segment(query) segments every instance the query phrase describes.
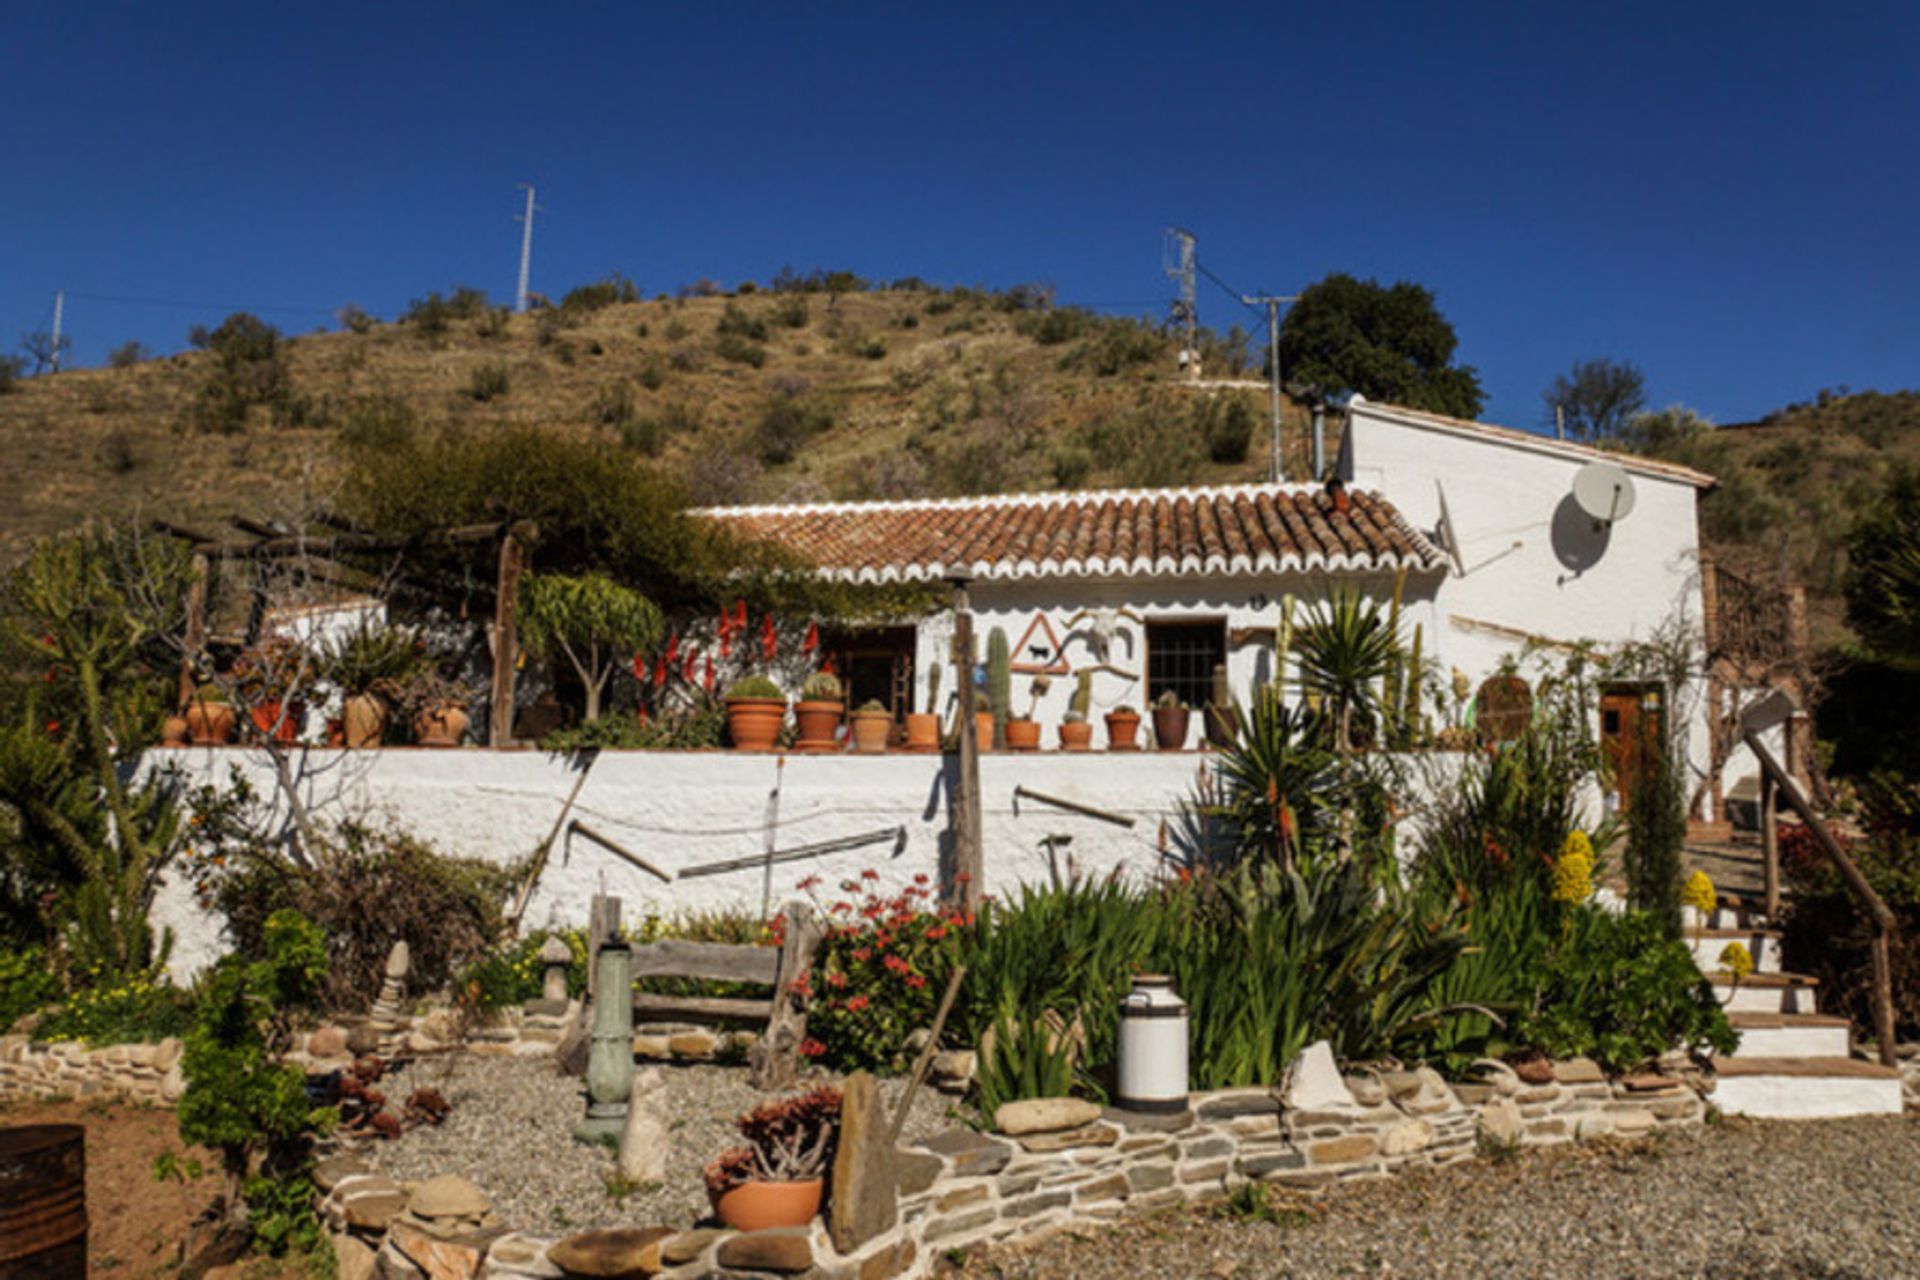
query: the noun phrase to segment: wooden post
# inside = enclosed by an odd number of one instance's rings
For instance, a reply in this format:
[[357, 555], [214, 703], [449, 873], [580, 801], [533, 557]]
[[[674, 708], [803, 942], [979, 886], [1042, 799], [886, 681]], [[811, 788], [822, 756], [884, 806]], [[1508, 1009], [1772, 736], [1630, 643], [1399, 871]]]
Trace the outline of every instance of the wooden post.
[[497, 750], [511, 745], [518, 648], [517, 625], [517, 588], [525, 566], [523, 549], [516, 529], [511, 527], [502, 534], [499, 550], [494, 630], [492, 682], [489, 701], [490, 719], [489, 745]]
[[764, 1034], [749, 1052], [750, 1076], [753, 1086], [764, 1091], [790, 1087], [798, 1073], [800, 1048], [806, 1037], [806, 1005], [791, 988], [809, 970], [824, 933], [824, 923], [806, 903], [792, 903], [786, 911], [787, 926], [774, 985], [772, 1011]]
[[197, 688], [195, 663], [206, 643], [206, 615], [209, 589], [210, 563], [206, 555], [196, 554], [191, 558], [191, 576], [186, 605], [185, 629], [177, 711], [183, 712], [191, 703]]
[[1777, 817], [1778, 801], [1776, 786], [1771, 776], [1763, 770], [1760, 783], [1759, 820], [1763, 866], [1765, 912], [1770, 924], [1776, 923], [1780, 907], [1780, 878]]
[[1872, 944], [1872, 961], [1874, 992], [1874, 1016], [1878, 1055], [1882, 1065], [1890, 1068], [1897, 1067], [1897, 1056], [1895, 1050], [1895, 1028], [1891, 979], [1890, 933], [1887, 926], [1876, 923]]
[[958, 691], [959, 737], [958, 777], [951, 801], [950, 827], [953, 840], [954, 883], [948, 888], [947, 898], [970, 912], [978, 909], [983, 889], [983, 860], [977, 725], [974, 707], [974, 640], [967, 579], [953, 579], [954, 641]]

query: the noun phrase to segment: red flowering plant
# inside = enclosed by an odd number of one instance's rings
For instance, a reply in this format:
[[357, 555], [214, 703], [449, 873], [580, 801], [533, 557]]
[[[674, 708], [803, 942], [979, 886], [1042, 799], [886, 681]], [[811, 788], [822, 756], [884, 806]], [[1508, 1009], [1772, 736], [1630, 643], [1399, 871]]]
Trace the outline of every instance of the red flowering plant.
[[[678, 748], [720, 745], [726, 691], [745, 676], [771, 674], [778, 683], [794, 687], [814, 668], [817, 630], [812, 622], [765, 612], [754, 620], [744, 599], [710, 617], [681, 617], [672, 622], [655, 650], [633, 654], [630, 669], [638, 725], [613, 745]], [[588, 745], [557, 734], [551, 746]]]
[[[906, 1043], [914, 1031], [931, 1025], [946, 978], [959, 961], [974, 917], [958, 909], [939, 907], [925, 873], [896, 894], [881, 890], [877, 871], [866, 870], [859, 879], [841, 882], [841, 896], [823, 905], [827, 932], [813, 969], [800, 980], [799, 993], [806, 998], [810, 1039], [801, 1049], [838, 1070], [901, 1070], [909, 1056]], [[820, 886], [819, 877], [810, 877], [798, 886], [810, 895]]]

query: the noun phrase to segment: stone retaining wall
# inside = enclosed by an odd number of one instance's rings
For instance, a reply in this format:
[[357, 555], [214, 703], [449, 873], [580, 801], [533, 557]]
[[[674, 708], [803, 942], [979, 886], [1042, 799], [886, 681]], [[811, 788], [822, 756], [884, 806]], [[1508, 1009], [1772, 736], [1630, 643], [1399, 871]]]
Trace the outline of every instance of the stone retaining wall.
[[366, 1169], [336, 1168], [327, 1202], [327, 1217], [352, 1241], [342, 1249], [367, 1263], [363, 1276], [443, 1279], [448, 1258], [460, 1259], [455, 1275], [554, 1280], [558, 1277], [621, 1274], [738, 1280], [772, 1273], [865, 1280], [923, 1276], [950, 1249], [989, 1243], [1029, 1241], [1076, 1223], [1099, 1222], [1127, 1212], [1216, 1199], [1251, 1181], [1315, 1192], [1340, 1183], [1464, 1161], [1488, 1150], [1530, 1147], [1698, 1124], [1707, 1114], [1708, 1077], [1651, 1075], [1610, 1080], [1585, 1059], [1528, 1069], [1526, 1080], [1504, 1064], [1482, 1063], [1478, 1084], [1449, 1085], [1430, 1069], [1339, 1077], [1323, 1047], [1284, 1092], [1260, 1087], [1195, 1094], [1187, 1112], [1147, 1117], [1065, 1098], [1003, 1108], [999, 1133], [956, 1127], [896, 1152], [878, 1183], [870, 1171], [839, 1185], [828, 1217], [803, 1228], [758, 1232], [640, 1227], [548, 1239], [478, 1217], [442, 1225], [410, 1206], [410, 1190]]
[[131, 1101], [171, 1105], [185, 1089], [178, 1064], [182, 1047], [179, 1039], [169, 1038], [154, 1044], [126, 1044], [90, 1049], [77, 1042], [35, 1042], [25, 1035], [0, 1035], [0, 1102], [19, 1102], [65, 1098], [119, 1098]]

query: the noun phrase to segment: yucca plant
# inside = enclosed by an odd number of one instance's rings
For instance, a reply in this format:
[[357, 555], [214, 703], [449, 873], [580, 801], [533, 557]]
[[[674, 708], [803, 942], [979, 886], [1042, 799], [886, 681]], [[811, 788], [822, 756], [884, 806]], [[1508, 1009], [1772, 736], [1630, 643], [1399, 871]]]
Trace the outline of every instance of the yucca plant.
[[1372, 726], [1381, 708], [1379, 691], [1400, 655], [1399, 640], [1388, 615], [1379, 604], [1343, 587], [1307, 610], [1307, 615], [1291, 639], [1299, 688], [1326, 704], [1335, 749], [1346, 753], [1354, 748], [1357, 733]]
[[1277, 686], [1267, 685], [1256, 692], [1251, 710], [1235, 705], [1232, 710], [1235, 727], [1232, 746], [1220, 754], [1219, 775], [1220, 798], [1209, 814], [1226, 826], [1227, 843], [1237, 857], [1274, 861], [1288, 870], [1301, 861], [1304, 852], [1325, 846], [1338, 784], [1335, 756], [1326, 748], [1316, 715], [1285, 706]]

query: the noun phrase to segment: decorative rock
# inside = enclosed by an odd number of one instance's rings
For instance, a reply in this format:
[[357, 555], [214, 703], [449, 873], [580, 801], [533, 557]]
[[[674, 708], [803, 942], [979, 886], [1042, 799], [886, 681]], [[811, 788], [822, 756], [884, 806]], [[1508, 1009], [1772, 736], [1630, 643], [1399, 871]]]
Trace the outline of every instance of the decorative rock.
[[1111, 1125], [1095, 1124], [1075, 1129], [1028, 1135], [1018, 1139], [1022, 1148], [1031, 1153], [1047, 1153], [1079, 1147], [1113, 1146], [1119, 1139], [1119, 1131]]
[[1150, 1112], [1109, 1107], [1102, 1110], [1100, 1119], [1130, 1133], [1175, 1133], [1191, 1128], [1195, 1121], [1195, 1112], [1190, 1108], [1174, 1112]]
[[1603, 1112], [1589, 1112], [1577, 1116], [1574, 1123], [1574, 1135], [1577, 1140], [1586, 1140], [1611, 1134], [1615, 1128], [1613, 1116]]
[[438, 1175], [420, 1183], [411, 1196], [407, 1207], [411, 1213], [423, 1218], [481, 1217], [490, 1212], [493, 1206], [485, 1193], [468, 1179], [455, 1175]]
[[1381, 1081], [1371, 1076], [1349, 1074], [1342, 1079], [1354, 1101], [1364, 1106], [1377, 1106], [1387, 1101], [1388, 1091]]
[[1588, 1057], [1577, 1057], [1554, 1065], [1552, 1069], [1552, 1077], [1560, 1083], [1569, 1085], [1578, 1084], [1604, 1083], [1605, 1076], [1598, 1064]]
[[1290, 1110], [1324, 1110], [1352, 1106], [1353, 1101], [1337, 1068], [1329, 1043], [1323, 1039], [1307, 1046], [1293, 1065], [1292, 1076], [1285, 1093], [1285, 1106]]
[[1626, 1091], [1639, 1093], [1665, 1091], [1682, 1087], [1682, 1081], [1668, 1076], [1652, 1074], [1636, 1074], [1622, 1078], [1619, 1083]]
[[334, 1233], [330, 1237], [335, 1264], [336, 1280], [371, 1280], [376, 1266], [376, 1253], [370, 1246], [353, 1235], [345, 1233]]
[[395, 941], [390, 951], [385, 968], [385, 976], [389, 979], [397, 981], [406, 978], [410, 968], [410, 952], [406, 940]]
[[379, 1032], [369, 1023], [362, 1023], [349, 1030], [347, 1040], [348, 1052], [358, 1057], [377, 1053], [380, 1046]]
[[1276, 1115], [1281, 1108], [1281, 1098], [1274, 1090], [1263, 1087], [1218, 1090], [1195, 1096], [1193, 1100], [1195, 1110], [1200, 1117], [1207, 1120], [1226, 1119], [1249, 1115]]
[[1395, 1125], [1384, 1132], [1379, 1139], [1380, 1154], [1391, 1157], [1408, 1155], [1425, 1149], [1433, 1144], [1437, 1135], [1432, 1124], [1426, 1120], [1415, 1118]]
[[409, 1258], [400, 1252], [392, 1240], [387, 1240], [376, 1253], [375, 1272], [376, 1280], [425, 1280], [425, 1272]]
[[1483, 1107], [1477, 1118], [1477, 1133], [1487, 1141], [1501, 1147], [1512, 1146], [1520, 1137], [1523, 1127], [1523, 1122], [1518, 1105], [1510, 1099], [1502, 1098]]
[[696, 1228], [673, 1236], [661, 1243], [660, 1254], [662, 1262], [669, 1265], [680, 1265], [698, 1260], [715, 1242], [730, 1234], [725, 1230], [712, 1228]]
[[306, 1051], [309, 1056], [316, 1058], [329, 1058], [343, 1056], [348, 1052], [348, 1034], [342, 1027], [327, 1025], [317, 1029], [307, 1038]]
[[673, 1035], [668, 1040], [669, 1051], [674, 1057], [700, 1060], [711, 1059], [719, 1049], [719, 1039], [709, 1031], [697, 1030]]
[[948, 1158], [955, 1173], [963, 1175], [985, 1175], [999, 1172], [1010, 1162], [1015, 1150], [1012, 1144], [977, 1134], [963, 1127], [954, 1127], [923, 1141], [918, 1145], [923, 1149]]
[[666, 1227], [593, 1230], [570, 1236], [549, 1247], [547, 1260], [568, 1276], [594, 1278], [598, 1280], [625, 1280], [649, 1276], [662, 1269], [660, 1242], [676, 1233]]
[[1553, 1064], [1545, 1059], [1532, 1059], [1518, 1064], [1513, 1068], [1515, 1075], [1524, 1083], [1536, 1086], [1544, 1086], [1554, 1083], [1554, 1073]]
[[343, 1155], [334, 1155], [320, 1161], [316, 1164], [311, 1177], [317, 1188], [323, 1192], [330, 1192], [347, 1178], [372, 1175], [375, 1171], [369, 1164], [355, 1157]]
[[894, 1161], [897, 1177], [898, 1193], [902, 1196], [916, 1195], [927, 1190], [939, 1176], [945, 1167], [943, 1161], [936, 1156], [923, 1151], [895, 1148]]
[[930, 1062], [931, 1078], [936, 1087], [944, 1090], [963, 1091], [971, 1084], [977, 1065], [977, 1054], [971, 1050], [944, 1050], [936, 1053]]
[[559, 1280], [563, 1273], [547, 1259], [547, 1242], [536, 1238], [511, 1233], [495, 1241], [488, 1251], [486, 1273], [488, 1277], [501, 1276], [526, 1277], [530, 1280]]
[[657, 1184], [665, 1181], [670, 1142], [668, 1121], [661, 1105], [660, 1094], [664, 1087], [664, 1081], [656, 1067], [637, 1073], [618, 1147], [617, 1165], [620, 1175], [633, 1184]]
[[1099, 1119], [1102, 1108], [1090, 1101], [1072, 1098], [1041, 1098], [1005, 1103], [994, 1114], [994, 1126], [997, 1131], [1012, 1136], [1059, 1131], [1083, 1127]]
[[843, 1086], [838, 1144], [832, 1171], [833, 1194], [829, 1209], [829, 1233], [835, 1249], [845, 1256], [894, 1226], [898, 1218], [898, 1184], [894, 1164], [890, 1127], [874, 1076], [862, 1070], [851, 1076]]
[[547, 1001], [565, 1002], [568, 998], [567, 983], [567, 969], [572, 961], [572, 951], [566, 942], [558, 936], [550, 936], [542, 946], [539, 957], [544, 967], [542, 998]]
[[720, 1244], [716, 1259], [721, 1266], [792, 1274], [808, 1271], [814, 1264], [811, 1234], [809, 1228], [780, 1228], [732, 1235]]
[[1495, 1086], [1491, 1084], [1455, 1083], [1452, 1087], [1452, 1091], [1459, 1102], [1468, 1107], [1478, 1107], [1498, 1096]]
[[375, 1190], [351, 1195], [344, 1200], [343, 1208], [346, 1222], [350, 1227], [373, 1232], [384, 1231], [393, 1218], [407, 1208], [408, 1195], [396, 1187], [391, 1190]]
[[389, 1230], [388, 1242], [422, 1270], [430, 1280], [473, 1280], [485, 1255], [484, 1247], [453, 1240], [440, 1239], [404, 1221], [395, 1221]]

